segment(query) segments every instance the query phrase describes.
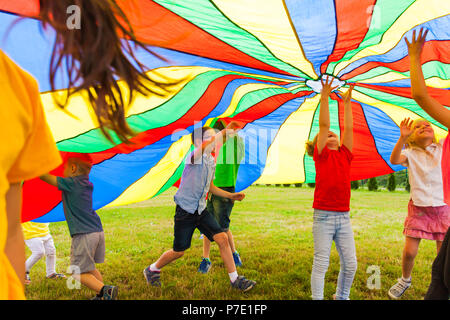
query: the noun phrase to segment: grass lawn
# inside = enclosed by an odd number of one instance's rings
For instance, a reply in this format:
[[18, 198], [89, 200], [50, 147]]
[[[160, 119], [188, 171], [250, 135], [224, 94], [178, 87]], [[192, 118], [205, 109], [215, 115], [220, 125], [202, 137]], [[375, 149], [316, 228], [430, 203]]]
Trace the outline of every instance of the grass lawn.
[[[213, 244], [211, 252], [212, 267], [209, 273], [205, 275], [196, 272], [202, 256], [202, 241], [197, 230], [194, 234], [191, 247], [182, 258], [164, 268], [161, 274], [163, 288], [148, 287], [141, 271], [172, 246], [174, 205], [173, 198], [176, 189], [172, 189], [154, 199], [131, 205], [99, 210], [106, 236], [106, 262], [97, 266], [104, 278], [105, 283], [119, 286], [119, 299], [174, 299], [225, 300], [229, 299], [276, 300], [311, 299], [310, 279], [313, 256], [312, 221], [312, 209], [313, 189], [305, 186], [301, 188], [265, 186], [252, 186], [246, 192], [246, 200], [236, 204], [231, 219], [231, 227], [237, 248], [243, 261], [243, 266], [238, 269], [238, 273], [257, 281], [257, 286], [249, 292], [244, 294], [231, 289], [227, 273], [221, 260], [217, 245]], [[388, 299], [387, 291], [401, 275], [401, 256], [404, 240], [402, 233], [409, 195], [406, 191], [389, 192], [385, 191], [373, 192], [359, 190], [352, 191], [351, 216], [357, 249], [358, 269], [351, 293], [351, 299], [358, 300]], [[94, 294], [83, 286], [80, 290], [68, 289], [66, 280], [46, 280], [45, 275], [45, 263], [42, 258], [31, 270], [32, 283], [26, 288], [27, 299], [90, 299]], [[435, 242], [422, 240], [413, 272], [413, 286], [404, 294], [404, 299], [423, 299], [431, 279], [431, 265], [436, 254]], [[57, 250], [57, 271], [66, 272], [70, 262], [70, 237], [65, 221], [49, 225]], [[330, 300], [334, 292], [339, 270], [339, 257], [333, 244], [325, 288], [325, 298]], [[380, 268], [381, 289], [369, 289], [367, 282], [372, 273], [366, 272], [371, 265]]]

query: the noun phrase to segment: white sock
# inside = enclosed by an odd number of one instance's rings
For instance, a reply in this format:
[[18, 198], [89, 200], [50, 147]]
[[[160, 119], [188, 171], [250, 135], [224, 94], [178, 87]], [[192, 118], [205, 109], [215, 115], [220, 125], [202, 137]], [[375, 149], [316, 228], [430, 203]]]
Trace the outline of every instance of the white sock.
[[408, 278], [404, 278], [402, 275], [402, 280], [405, 282], [411, 282], [411, 276]]
[[162, 269], [158, 269], [156, 266], [156, 262], [150, 265], [150, 271], [156, 272], [160, 272], [161, 270]]
[[233, 282], [238, 278], [238, 274], [237, 271], [235, 271], [233, 272], [228, 274], [232, 283]]

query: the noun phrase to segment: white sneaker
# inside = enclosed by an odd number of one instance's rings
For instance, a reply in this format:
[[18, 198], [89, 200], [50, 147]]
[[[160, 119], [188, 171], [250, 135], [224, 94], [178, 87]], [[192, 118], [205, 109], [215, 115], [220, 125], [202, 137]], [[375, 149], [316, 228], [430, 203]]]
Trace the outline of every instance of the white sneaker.
[[395, 299], [399, 299], [404, 293], [411, 285], [411, 281], [408, 282], [400, 278], [396, 284], [392, 286], [388, 292], [388, 294], [391, 298]]

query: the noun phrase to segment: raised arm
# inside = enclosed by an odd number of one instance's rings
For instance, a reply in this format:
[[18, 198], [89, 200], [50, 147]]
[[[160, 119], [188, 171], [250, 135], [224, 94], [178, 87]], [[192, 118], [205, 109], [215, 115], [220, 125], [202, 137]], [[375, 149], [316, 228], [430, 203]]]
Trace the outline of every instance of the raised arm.
[[45, 174], [41, 176], [40, 175], [40, 179], [45, 182], [56, 187], [58, 187], [57, 181], [57, 177], [53, 175], [49, 174]]
[[337, 87], [331, 87], [332, 82], [334, 78], [329, 79], [328, 74], [324, 83], [323, 78], [321, 78], [322, 87], [320, 101], [319, 124], [319, 132], [317, 142], [318, 153], [320, 154], [326, 145], [328, 138], [328, 133], [330, 128], [329, 105], [329, 97], [331, 93]]
[[192, 156], [193, 158], [193, 163], [197, 163], [194, 161], [198, 161], [201, 158], [203, 154], [205, 149], [212, 143], [216, 143], [216, 148], [217, 146], [221, 147], [227, 135], [233, 134], [239, 130], [240, 126], [239, 122], [233, 121], [228, 124], [226, 128], [222, 130], [215, 135], [209, 139], [203, 140], [201, 147], [195, 149], [195, 150]]
[[422, 28], [416, 39], [416, 33], [414, 29], [413, 33], [411, 43], [404, 37], [408, 47], [408, 51], [410, 62], [410, 71], [412, 94], [413, 98], [421, 108], [437, 121], [448, 128], [450, 128], [450, 110], [448, 110], [440, 103], [429, 95], [426, 85], [421, 66], [421, 57], [422, 51], [428, 31]]
[[351, 97], [352, 91], [355, 85], [351, 84], [349, 88], [345, 94], [343, 95], [344, 107], [344, 130], [343, 134], [342, 143], [344, 145], [352, 152], [353, 144], [353, 116], [351, 102]]
[[412, 125], [413, 121], [408, 118], [406, 118], [401, 122], [400, 127], [400, 137], [392, 151], [390, 159], [390, 162], [395, 165], [404, 163], [407, 159], [407, 157], [401, 154], [402, 149], [408, 138], [412, 133], [413, 132]]

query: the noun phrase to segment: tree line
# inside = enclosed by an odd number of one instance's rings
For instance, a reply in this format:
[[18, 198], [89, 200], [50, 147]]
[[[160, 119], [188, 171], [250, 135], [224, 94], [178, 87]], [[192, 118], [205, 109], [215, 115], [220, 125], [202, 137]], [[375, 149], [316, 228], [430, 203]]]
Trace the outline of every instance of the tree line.
[[[381, 188], [384, 188], [390, 191], [394, 191], [399, 188], [404, 189], [409, 192], [410, 188], [407, 170], [403, 170], [385, 175], [362, 180], [356, 180], [351, 182], [351, 188], [354, 190], [361, 188], [367, 187], [369, 191], [376, 191]], [[275, 186], [283, 186], [288, 187], [292, 185], [296, 187], [302, 187], [303, 183], [296, 183], [294, 184], [275, 184]], [[315, 188], [315, 183], [307, 183], [306, 185], [312, 188]], [[271, 186], [268, 183], [267, 186]]]

